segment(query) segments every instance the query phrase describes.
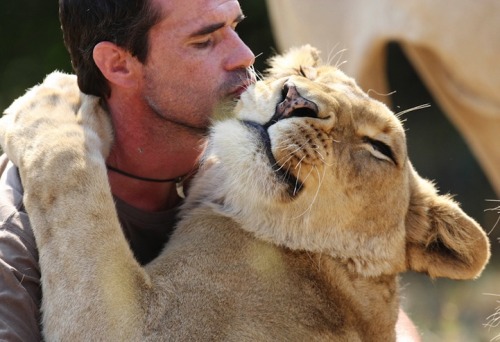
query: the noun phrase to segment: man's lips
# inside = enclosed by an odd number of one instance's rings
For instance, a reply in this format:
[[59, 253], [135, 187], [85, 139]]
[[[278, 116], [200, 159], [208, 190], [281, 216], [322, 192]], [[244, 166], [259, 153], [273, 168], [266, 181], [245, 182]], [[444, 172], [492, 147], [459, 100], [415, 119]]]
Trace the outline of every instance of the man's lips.
[[241, 84], [232, 90], [230, 93], [231, 96], [239, 98], [243, 92], [245, 92], [250, 85], [254, 83], [250, 81], [249, 81], [242, 84]]
[[237, 88], [230, 93], [233, 97], [239, 98], [243, 92], [248, 88], [244, 86], [241, 86]]
[[250, 86], [254, 84], [257, 80], [256, 74], [252, 71], [247, 70], [247, 74], [243, 77], [241, 79], [241, 83], [234, 88], [230, 93], [233, 97], [239, 98], [243, 92], [245, 92]]

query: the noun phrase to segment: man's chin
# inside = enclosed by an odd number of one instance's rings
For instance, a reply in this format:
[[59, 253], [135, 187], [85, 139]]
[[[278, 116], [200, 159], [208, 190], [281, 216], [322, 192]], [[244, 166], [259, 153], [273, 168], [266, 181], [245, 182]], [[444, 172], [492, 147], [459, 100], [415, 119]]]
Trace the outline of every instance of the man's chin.
[[220, 121], [232, 118], [234, 117], [234, 109], [239, 99], [239, 97], [228, 97], [223, 100], [222, 100], [217, 104], [211, 117], [212, 122]]

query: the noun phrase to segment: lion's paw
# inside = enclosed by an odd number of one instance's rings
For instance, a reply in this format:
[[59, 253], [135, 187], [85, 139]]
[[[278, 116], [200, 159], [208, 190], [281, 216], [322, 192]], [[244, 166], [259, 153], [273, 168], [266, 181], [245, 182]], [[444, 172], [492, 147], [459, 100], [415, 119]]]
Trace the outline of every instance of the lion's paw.
[[79, 90], [75, 76], [55, 72], [46, 77], [44, 82], [30, 89], [27, 93], [16, 100], [10, 107], [5, 110], [5, 114], [0, 120], [0, 144], [3, 150], [14, 164], [22, 168], [39, 167], [42, 159], [50, 159], [51, 155], [61, 154], [74, 149], [75, 144], [84, 147], [81, 152], [90, 151], [97, 151], [104, 157], [108, 155], [112, 140], [112, 133], [108, 115], [100, 106], [99, 98], [83, 94]]

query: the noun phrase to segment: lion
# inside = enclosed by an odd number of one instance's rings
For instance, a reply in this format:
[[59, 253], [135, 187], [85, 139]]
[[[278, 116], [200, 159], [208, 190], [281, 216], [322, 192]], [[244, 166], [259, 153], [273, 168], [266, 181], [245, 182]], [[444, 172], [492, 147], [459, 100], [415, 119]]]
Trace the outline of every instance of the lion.
[[46, 340], [139, 341], [198, 341], [394, 341], [399, 304], [398, 275], [409, 270], [452, 279], [473, 279], [479, 276], [490, 257], [489, 242], [481, 227], [448, 195], [439, 195], [433, 183], [420, 177], [409, 162], [402, 122], [387, 106], [371, 98], [338, 68], [322, 62], [317, 49], [304, 45], [272, 58], [265, 77], [249, 87], [234, 107], [234, 117], [214, 123], [201, 167], [189, 190], [176, 230], [160, 256], [142, 268], [136, 261], [121, 231], [107, 177], [105, 159], [112, 143], [112, 130], [108, 117], [97, 98], [79, 93], [73, 76], [55, 73], [15, 102], [0, 121], [0, 145], [19, 169], [25, 192], [25, 205], [31, 220], [39, 252], [43, 293], [43, 332]]

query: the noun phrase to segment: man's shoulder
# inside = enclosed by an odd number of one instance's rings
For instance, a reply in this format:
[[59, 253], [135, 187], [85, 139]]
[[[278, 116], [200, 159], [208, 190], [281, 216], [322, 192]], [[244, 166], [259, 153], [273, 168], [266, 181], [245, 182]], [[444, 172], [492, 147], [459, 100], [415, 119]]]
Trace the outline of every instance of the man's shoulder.
[[17, 168], [13, 163], [8, 160], [5, 154], [0, 156], [0, 232], [2, 235], [17, 236], [22, 239], [26, 243], [34, 247], [34, 238], [31, 229], [28, 217], [24, 208], [23, 201], [23, 189]]
[[23, 189], [17, 167], [9, 160], [5, 154], [0, 155], [0, 222], [3, 221], [6, 216], [9, 216], [9, 212], [13, 210], [20, 211], [23, 207], [22, 201], [23, 195]]
[[0, 157], [0, 221], [5, 217], [4, 208], [9, 211], [13, 209], [21, 210], [23, 205], [23, 188], [17, 167], [9, 160], [5, 154], [1, 154]]
[[0, 155], [0, 162], [0, 292], [0, 336], [0, 340], [4, 341], [11, 340], [36, 341], [41, 339], [38, 323], [40, 319], [39, 308], [41, 299], [40, 274], [37, 251], [35, 241], [28, 218], [23, 205], [23, 191], [18, 171], [14, 164], [8, 160], [5, 155]]

